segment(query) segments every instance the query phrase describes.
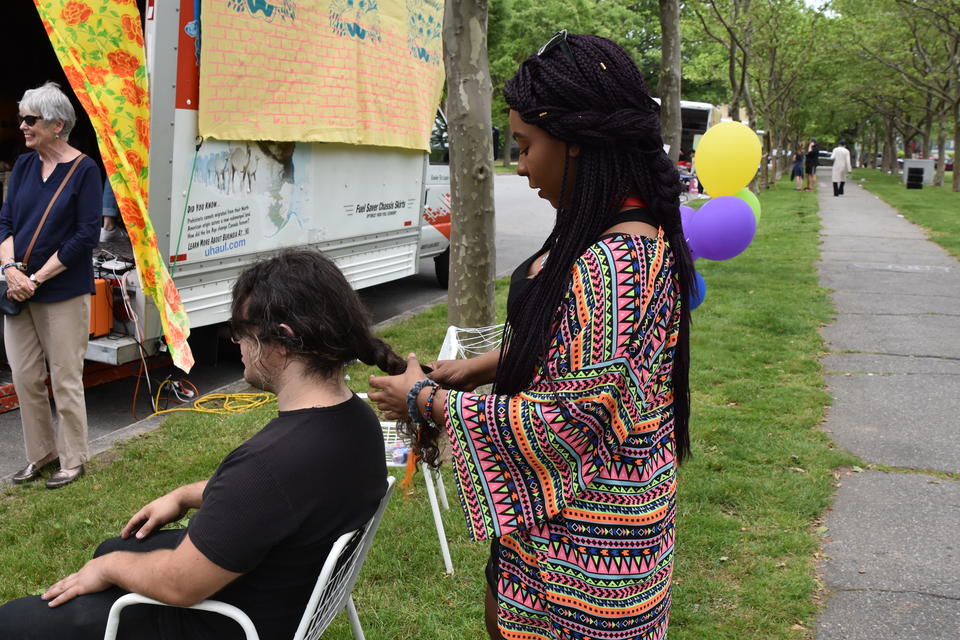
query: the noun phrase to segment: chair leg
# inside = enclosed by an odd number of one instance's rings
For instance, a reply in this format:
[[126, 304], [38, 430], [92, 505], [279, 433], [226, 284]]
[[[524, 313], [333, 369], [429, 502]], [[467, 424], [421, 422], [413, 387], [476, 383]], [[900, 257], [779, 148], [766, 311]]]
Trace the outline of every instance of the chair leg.
[[431, 509], [433, 514], [446, 572], [453, 575], [454, 571], [440, 511], [431, 471], [425, 463], [421, 463], [423, 475], [426, 483]]
[[364, 632], [363, 632], [352, 595], [348, 595], [346, 602], [346, 608], [353, 634], [354, 640], [365, 640]]
[[440, 502], [445, 510], [449, 510], [449, 504], [444, 485], [440, 468], [434, 471], [437, 488], [440, 498]]

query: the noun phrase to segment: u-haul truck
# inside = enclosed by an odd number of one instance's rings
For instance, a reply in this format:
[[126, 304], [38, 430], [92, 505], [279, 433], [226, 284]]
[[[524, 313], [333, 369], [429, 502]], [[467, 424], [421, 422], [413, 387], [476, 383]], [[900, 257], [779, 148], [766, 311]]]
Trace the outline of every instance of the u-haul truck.
[[[321, 249], [336, 262], [354, 288], [370, 287], [417, 273], [421, 257], [436, 256], [437, 275], [444, 284], [450, 223], [448, 167], [424, 151], [333, 143], [203, 140], [198, 137], [199, 49], [197, 45], [199, 0], [146, 0], [144, 18], [151, 103], [149, 213], [155, 229], [161, 255], [169, 259], [168, 266], [194, 329], [228, 321], [232, 285], [242, 269], [264, 256], [290, 246]], [[129, 336], [112, 335], [90, 340], [87, 359], [116, 365], [138, 359], [141, 351], [131, 329]], [[160, 321], [153, 305], [134, 285], [127, 287], [143, 324], [144, 346], [149, 354], [162, 347]], [[438, 114], [434, 140], [445, 138], [442, 114]]]

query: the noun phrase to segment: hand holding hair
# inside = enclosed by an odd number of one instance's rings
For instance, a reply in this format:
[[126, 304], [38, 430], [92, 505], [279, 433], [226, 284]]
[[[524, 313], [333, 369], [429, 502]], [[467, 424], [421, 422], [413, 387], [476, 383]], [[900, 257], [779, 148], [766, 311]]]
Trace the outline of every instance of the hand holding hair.
[[370, 376], [369, 381], [371, 389], [367, 397], [374, 402], [387, 419], [396, 420], [404, 420], [409, 418], [407, 408], [407, 395], [416, 382], [426, 377], [421, 366], [414, 353], [410, 353], [407, 358], [407, 367], [403, 374], [391, 376]]

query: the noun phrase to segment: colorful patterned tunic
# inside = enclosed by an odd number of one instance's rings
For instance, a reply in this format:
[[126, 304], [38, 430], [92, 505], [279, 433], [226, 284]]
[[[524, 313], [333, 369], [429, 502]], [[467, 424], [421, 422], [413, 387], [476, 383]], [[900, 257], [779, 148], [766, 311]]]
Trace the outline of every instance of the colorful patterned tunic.
[[657, 239], [618, 234], [600, 239], [574, 264], [571, 285], [560, 307], [546, 361], [527, 390], [513, 396], [450, 392], [447, 420], [460, 497], [473, 539], [501, 538], [497, 583], [499, 624], [503, 637], [514, 640], [551, 639], [665, 639], [669, 612], [675, 513], [675, 475], [672, 370], [680, 313], [673, 256], [661, 232]]

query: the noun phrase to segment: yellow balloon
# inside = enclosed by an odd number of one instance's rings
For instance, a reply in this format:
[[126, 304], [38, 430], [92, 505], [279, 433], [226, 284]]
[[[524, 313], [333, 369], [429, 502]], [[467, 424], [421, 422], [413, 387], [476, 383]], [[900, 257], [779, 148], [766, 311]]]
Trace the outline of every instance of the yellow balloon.
[[750, 183], [757, 171], [761, 156], [761, 144], [755, 132], [742, 123], [731, 121], [720, 123], [710, 128], [703, 136], [696, 150], [696, 168], [697, 176], [711, 197], [734, 195]]

